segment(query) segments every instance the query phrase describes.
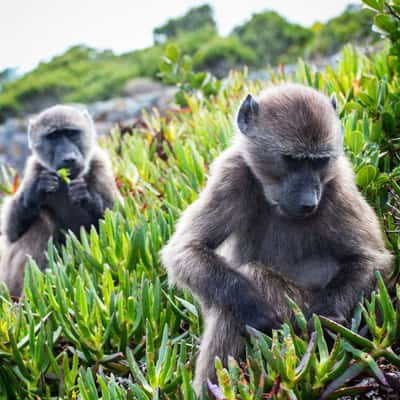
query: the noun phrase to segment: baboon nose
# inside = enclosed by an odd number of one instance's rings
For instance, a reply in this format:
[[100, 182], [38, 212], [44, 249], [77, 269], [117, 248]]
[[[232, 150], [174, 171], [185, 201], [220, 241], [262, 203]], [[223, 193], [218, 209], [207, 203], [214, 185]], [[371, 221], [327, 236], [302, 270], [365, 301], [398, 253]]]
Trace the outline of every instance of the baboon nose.
[[304, 215], [312, 213], [317, 208], [318, 204], [318, 197], [317, 193], [313, 192], [314, 193], [309, 193], [303, 196], [300, 203], [300, 207], [301, 211]]
[[76, 160], [77, 161], [75, 156], [71, 154], [72, 155], [65, 155], [65, 157], [63, 159], [63, 165], [66, 167], [72, 167], [76, 164]]
[[301, 205], [301, 210], [304, 215], [312, 213], [315, 210], [317, 205], [316, 204], [310, 205], [312, 204], [308, 204], [306, 205]]

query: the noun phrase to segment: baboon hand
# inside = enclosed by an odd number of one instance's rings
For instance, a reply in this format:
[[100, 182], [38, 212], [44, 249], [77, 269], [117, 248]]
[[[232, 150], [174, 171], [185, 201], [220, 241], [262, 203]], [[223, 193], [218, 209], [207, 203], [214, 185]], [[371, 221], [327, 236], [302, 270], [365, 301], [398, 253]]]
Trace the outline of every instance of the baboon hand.
[[59, 186], [59, 178], [57, 174], [48, 170], [44, 170], [40, 173], [38, 183], [38, 189], [39, 195], [42, 195], [47, 193], [51, 193], [56, 192]]
[[59, 186], [59, 179], [56, 173], [52, 172], [48, 170], [44, 170], [40, 172], [40, 173], [36, 181], [32, 185], [28, 187], [23, 197], [23, 203], [26, 208], [33, 209], [39, 209], [45, 198], [46, 194], [56, 192]]
[[87, 185], [84, 179], [82, 178], [78, 178], [73, 180], [72, 180], [68, 186], [69, 194], [71, 201], [75, 204], [84, 205], [88, 203], [90, 198], [90, 196]]
[[313, 314], [320, 315], [330, 319], [331, 320], [337, 323], [342, 325], [346, 325], [347, 321], [345, 317], [340, 311], [335, 309], [335, 307], [330, 307], [326, 305], [316, 305], [310, 309], [310, 316], [308, 322], [308, 328], [310, 332], [314, 329], [314, 325]]
[[256, 298], [250, 298], [242, 302], [239, 308], [239, 318], [242, 324], [243, 328], [249, 326], [254, 328], [260, 331], [268, 332], [275, 328], [279, 327], [279, 318], [270, 306], [261, 300]]

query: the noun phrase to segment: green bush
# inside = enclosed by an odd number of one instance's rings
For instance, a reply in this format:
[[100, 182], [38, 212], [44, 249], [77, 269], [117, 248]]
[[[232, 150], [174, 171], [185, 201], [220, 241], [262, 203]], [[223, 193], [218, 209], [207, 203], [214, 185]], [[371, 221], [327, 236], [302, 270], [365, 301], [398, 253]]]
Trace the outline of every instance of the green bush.
[[40, 106], [66, 101], [87, 102], [107, 99], [118, 94], [126, 81], [138, 75], [137, 67], [130, 61], [125, 61], [121, 56], [115, 56], [111, 51], [99, 51], [82, 46], [75, 46], [62, 55], [55, 57], [48, 63], [42, 63], [33, 71], [14, 81], [4, 83], [0, 96], [0, 119], [4, 119], [8, 116], [15, 116], [20, 115], [24, 112], [36, 112]]
[[362, 9], [360, 5], [349, 5], [344, 12], [338, 16], [331, 19], [325, 24], [316, 23], [312, 28], [314, 36], [306, 51], [309, 57], [320, 55], [333, 54], [341, 49], [346, 43], [357, 43], [364, 46], [375, 42], [379, 39], [379, 35], [371, 30], [373, 22], [371, 10], [366, 9]]
[[394, 66], [398, 72], [399, 71], [400, 43], [400, 5], [398, 1], [394, 0], [390, 0], [386, 1], [382, 0], [362, 0], [365, 6], [374, 11], [374, 29], [382, 35], [388, 38], [391, 42], [390, 55], [395, 57]]
[[290, 23], [277, 13], [272, 11], [262, 13], [254, 14], [249, 21], [240, 26], [236, 27], [233, 31], [233, 35], [237, 36], [243, 44], [254, 51], [256, 55], [255, 65], [259, 67], [266, 67], [268, 64], [273, 65], [280, 63], [295, 62], [299, 56], [303, 56], [305, 47], [312, 38], [313, 34], [311, 30], [303, 27], [299, 25]]
[[221, 82], [208, 72], [193, 72], [193, 61], [191, 57], [187, 55], [181, 56], [181, 52], [177, 46], [170, 44], [166, 49], [165, 55], [160, 62], [160, 76], [165, 84], [177, 86], [178, 90], [175, 95], [176, 103], [182, 107], [188, 106], [188, 96], [190, 95], [201, 94], [202, 96], [207, 98], [214, 95], [217, 95], [221, 86]]
[[127, 66], [138, 69], [136, 75], [142, 77], [146, 77], [155, 78], [159, 70], [158, 67], [159, 60], [162, 55], [164, 51], [164, 46], [158, 45], [152, 47], [132, 52], [126, 54], [121, 56], [121, 58]]
[[205, 70], [209, 71], [221, 79], [226, 76], [230, 70], [246, 65], [254, 65], [256, 62], [256, 55], [251, 48], [242, 45], [238, 38], [231, 36], [226, 38], [216, 37], [201, 47], [195, 56], [195, 65], [198, 70]]
[[213, 11], [210, 5], [206, 4], [197, 7], [191, 8], [186, 14], [181, 17], [169, 19], [165, 24], [153, 30], [154, 44], [162, 43], [168, 40], [173, 39], [184, 33], [193, 32], [204, 29], [210, 29], [216, 32], [216, 23], [213, 15]]
[[193, 55], [203, 46], [209, 42], [219, 38], [217, 32], [213, 29], [207, 26], [194, 32], [190, 32], [179, 35], [173, 40], [168, 42], [168, 44], [175, 44], [181, 49], [184, 54]]

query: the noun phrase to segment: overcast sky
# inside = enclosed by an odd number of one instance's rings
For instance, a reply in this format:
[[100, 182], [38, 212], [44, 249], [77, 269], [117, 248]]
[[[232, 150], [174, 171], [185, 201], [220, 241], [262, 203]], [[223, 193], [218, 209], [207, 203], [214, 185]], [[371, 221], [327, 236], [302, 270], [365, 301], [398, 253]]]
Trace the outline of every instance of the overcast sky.
[[[6, 67], [19, 67], [21, 71], [26, 71], [35, 67], [40, 60], [47, 60], [56, 54], [60, 54], [73, 45], [81, 43], [100, 49], [111, 49], [118, 53], [151, 46], [153, 28], [163, 23], [169, 18], [184, 14], [188, 8], [204, 3], [208, 1], [183, 0], [62, 0], [2, 0], [0, 19], [0, 70]], [[207, 2], [213, 6], [220, 33], [224, 35], [230, 32], [233, 27], [249, 18], [252, 13], [268, 9], [275, 10], [291, 21], [310, 26], [315, 20], [324, 21], [340, 13], [347, 4], [359, 1], [337, 0], [211, 0]]]

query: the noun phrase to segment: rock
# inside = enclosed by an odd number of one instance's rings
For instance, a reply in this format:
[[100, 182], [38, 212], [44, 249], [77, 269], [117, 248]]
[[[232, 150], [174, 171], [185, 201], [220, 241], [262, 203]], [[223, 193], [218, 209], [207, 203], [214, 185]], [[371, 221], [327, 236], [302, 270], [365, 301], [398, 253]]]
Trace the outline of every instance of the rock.
[[166, 88], [160, 95], [157, 99], [155, 106], [160, 112], [163, 112], [167, 110], [167, 109], [171, 107], [171, 104], [175, 102], [175, 95], [177, 91], [178, 90], [174, 87], [166, 87]]
[[127, 82], [122, 90], [122, 97], [135, 97], [143, 94], [162, 91], [165, 86], [159, 82], [146, 78], [137, 78]]
[[29, 155], [29, 151], [26, 134], [27, 128], [27, 120], [14, 119], [9, 119], [2, 125], [0, 125], [0, 161], [1, 165], [9, 165], [19, 171], [22, 171], [27, 157]]
[[120, 124], [124, 126], [129, 126], [136, 119], [142, 115], [143, 110], [149, 112], [153, 108], [157, 108], [161, 114], [169, 108], [174, 99], [176, 88], [169, 87], [156, 83], [158, 88], [156, 91], [154, 86], [151, 87], [155, 90], [135, 95], [135, 97], [124, 97], [116, 98], [106, 101], [97, 102], [87, 106], [88, 111], [92, 116], [95, 122], [99, 135], [107, 134], [115, 125]]

